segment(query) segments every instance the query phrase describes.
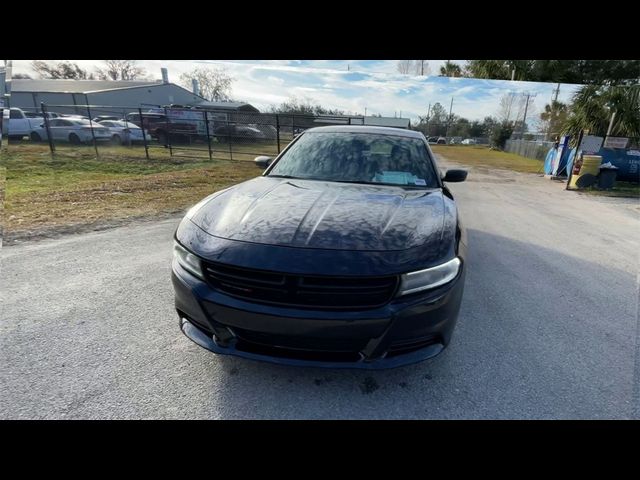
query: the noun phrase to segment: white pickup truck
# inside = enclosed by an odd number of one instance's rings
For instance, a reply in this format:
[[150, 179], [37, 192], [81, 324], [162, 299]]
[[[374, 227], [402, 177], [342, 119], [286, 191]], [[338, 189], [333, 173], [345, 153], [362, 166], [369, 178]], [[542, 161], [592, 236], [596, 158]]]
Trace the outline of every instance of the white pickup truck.
[[46, 139], [46, 131], [44, 125], [44, 118], [42, 117], [28, 118], [20, 108], [10, 108], [8, 128], [8, 135], [9, 139], [21, 139], [27, 135], [33, 141], [40, 141]]

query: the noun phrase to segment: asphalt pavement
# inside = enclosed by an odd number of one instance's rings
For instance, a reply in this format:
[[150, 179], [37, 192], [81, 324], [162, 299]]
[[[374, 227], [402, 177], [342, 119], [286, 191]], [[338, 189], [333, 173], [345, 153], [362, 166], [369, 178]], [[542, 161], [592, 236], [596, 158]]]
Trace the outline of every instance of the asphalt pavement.
[[535, 175], [475, 168], [465, 183], [451, 185], [469, 233], [468, 271], [462, 308], [452, 343], [440, 356], [416, 365], [385, 371], [331, 370], [277, 366], [209, 353], [183, 336], [178, 327], [170, 278], [172, 235], [179, 219], [162, 220], [2, 248], [0, 256], [0, 418], [58, 419], [181, 418], [223, 419], [280, 418], [396, 419], [423, 418], [573, 419], [640, 418], [640, 363], [638, 318], [640, 245], [640, 204], [636, 200], [600, 198], [564, 191], [564, 186]]

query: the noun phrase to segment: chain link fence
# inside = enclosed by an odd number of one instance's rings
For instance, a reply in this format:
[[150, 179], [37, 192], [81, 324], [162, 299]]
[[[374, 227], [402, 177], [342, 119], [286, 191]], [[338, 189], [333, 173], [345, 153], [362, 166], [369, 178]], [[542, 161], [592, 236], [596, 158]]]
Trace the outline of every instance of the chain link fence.
[[518, 140], [508, 139], [505, 144], [504, 151], [507, 152], [517, 154], [529, 158], [544, 161], [549, 149], [554, 146], [554, 142], [544, 141], [536, 141]]
[[12, 141], [47, 143], [52, 155], [77, 155], [79, 151], [92, 152], [99, 158], [101, 154], [138, 156], [150, 159], [157, 157], [188, 157], [200, 159], [252, 161], [258, 155], [274, 156], [281, 152], [297, 135], [308, 128], [331, 125], [364, 124], [363, 116], [347, 116], [279, 114], [191, 108], [180, 106], [143, 105], [135, 107], [88, 105], [64, 105], [42, 104], [40, 108], [26, 108], [11, 113], [25, 118], [12, 119], [14, 132], [11, 136]]

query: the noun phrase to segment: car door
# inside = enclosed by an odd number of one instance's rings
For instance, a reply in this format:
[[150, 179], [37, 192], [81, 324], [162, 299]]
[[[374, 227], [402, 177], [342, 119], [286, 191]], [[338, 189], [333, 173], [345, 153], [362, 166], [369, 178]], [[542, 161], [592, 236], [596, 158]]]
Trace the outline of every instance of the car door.
[[9, 134], [18, 136], [19, 135], [25, 135], [29, 134], [29, 128], [30, 126], [29, 121], [20, 110], [16, 109], [10, 109], [9, 122]]
[[117, 129], [112, 121], [111, 121], [106, 120], [101, 122], [97, 123], [97, 127], [101, 127], [107, 129], [110, 136], [112, 136], [119, 133], [119, 129]]
[[62, 119], [54, 119], [50, 121], [50, 125], [51, 135], [53, 139], [58, 140], [67, 140], [70, 129], [72, 123], [66, 120]]

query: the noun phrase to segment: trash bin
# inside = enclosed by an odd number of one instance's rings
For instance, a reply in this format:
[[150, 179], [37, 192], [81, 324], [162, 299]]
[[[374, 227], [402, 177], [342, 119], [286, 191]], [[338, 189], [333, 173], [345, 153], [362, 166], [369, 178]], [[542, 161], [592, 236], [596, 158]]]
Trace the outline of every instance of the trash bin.
[[569, 181], [568, 188], [571, 189], [582, 189], [590, 186], [596, 183], [599, 172], [599, 168], [601, 163], [602, 157], [597, 155], [583, 155], [582, 158], [575, 159], [572, 167], [573, 171]]
[[598, 188], [602, 190], [607, 189], [612, 189], [615, 185], [615, 183], [617, 176], [618, 167], [614, 166], [609, 162], [606, 164], [601, 165], [599, 169], [598, 182]]

